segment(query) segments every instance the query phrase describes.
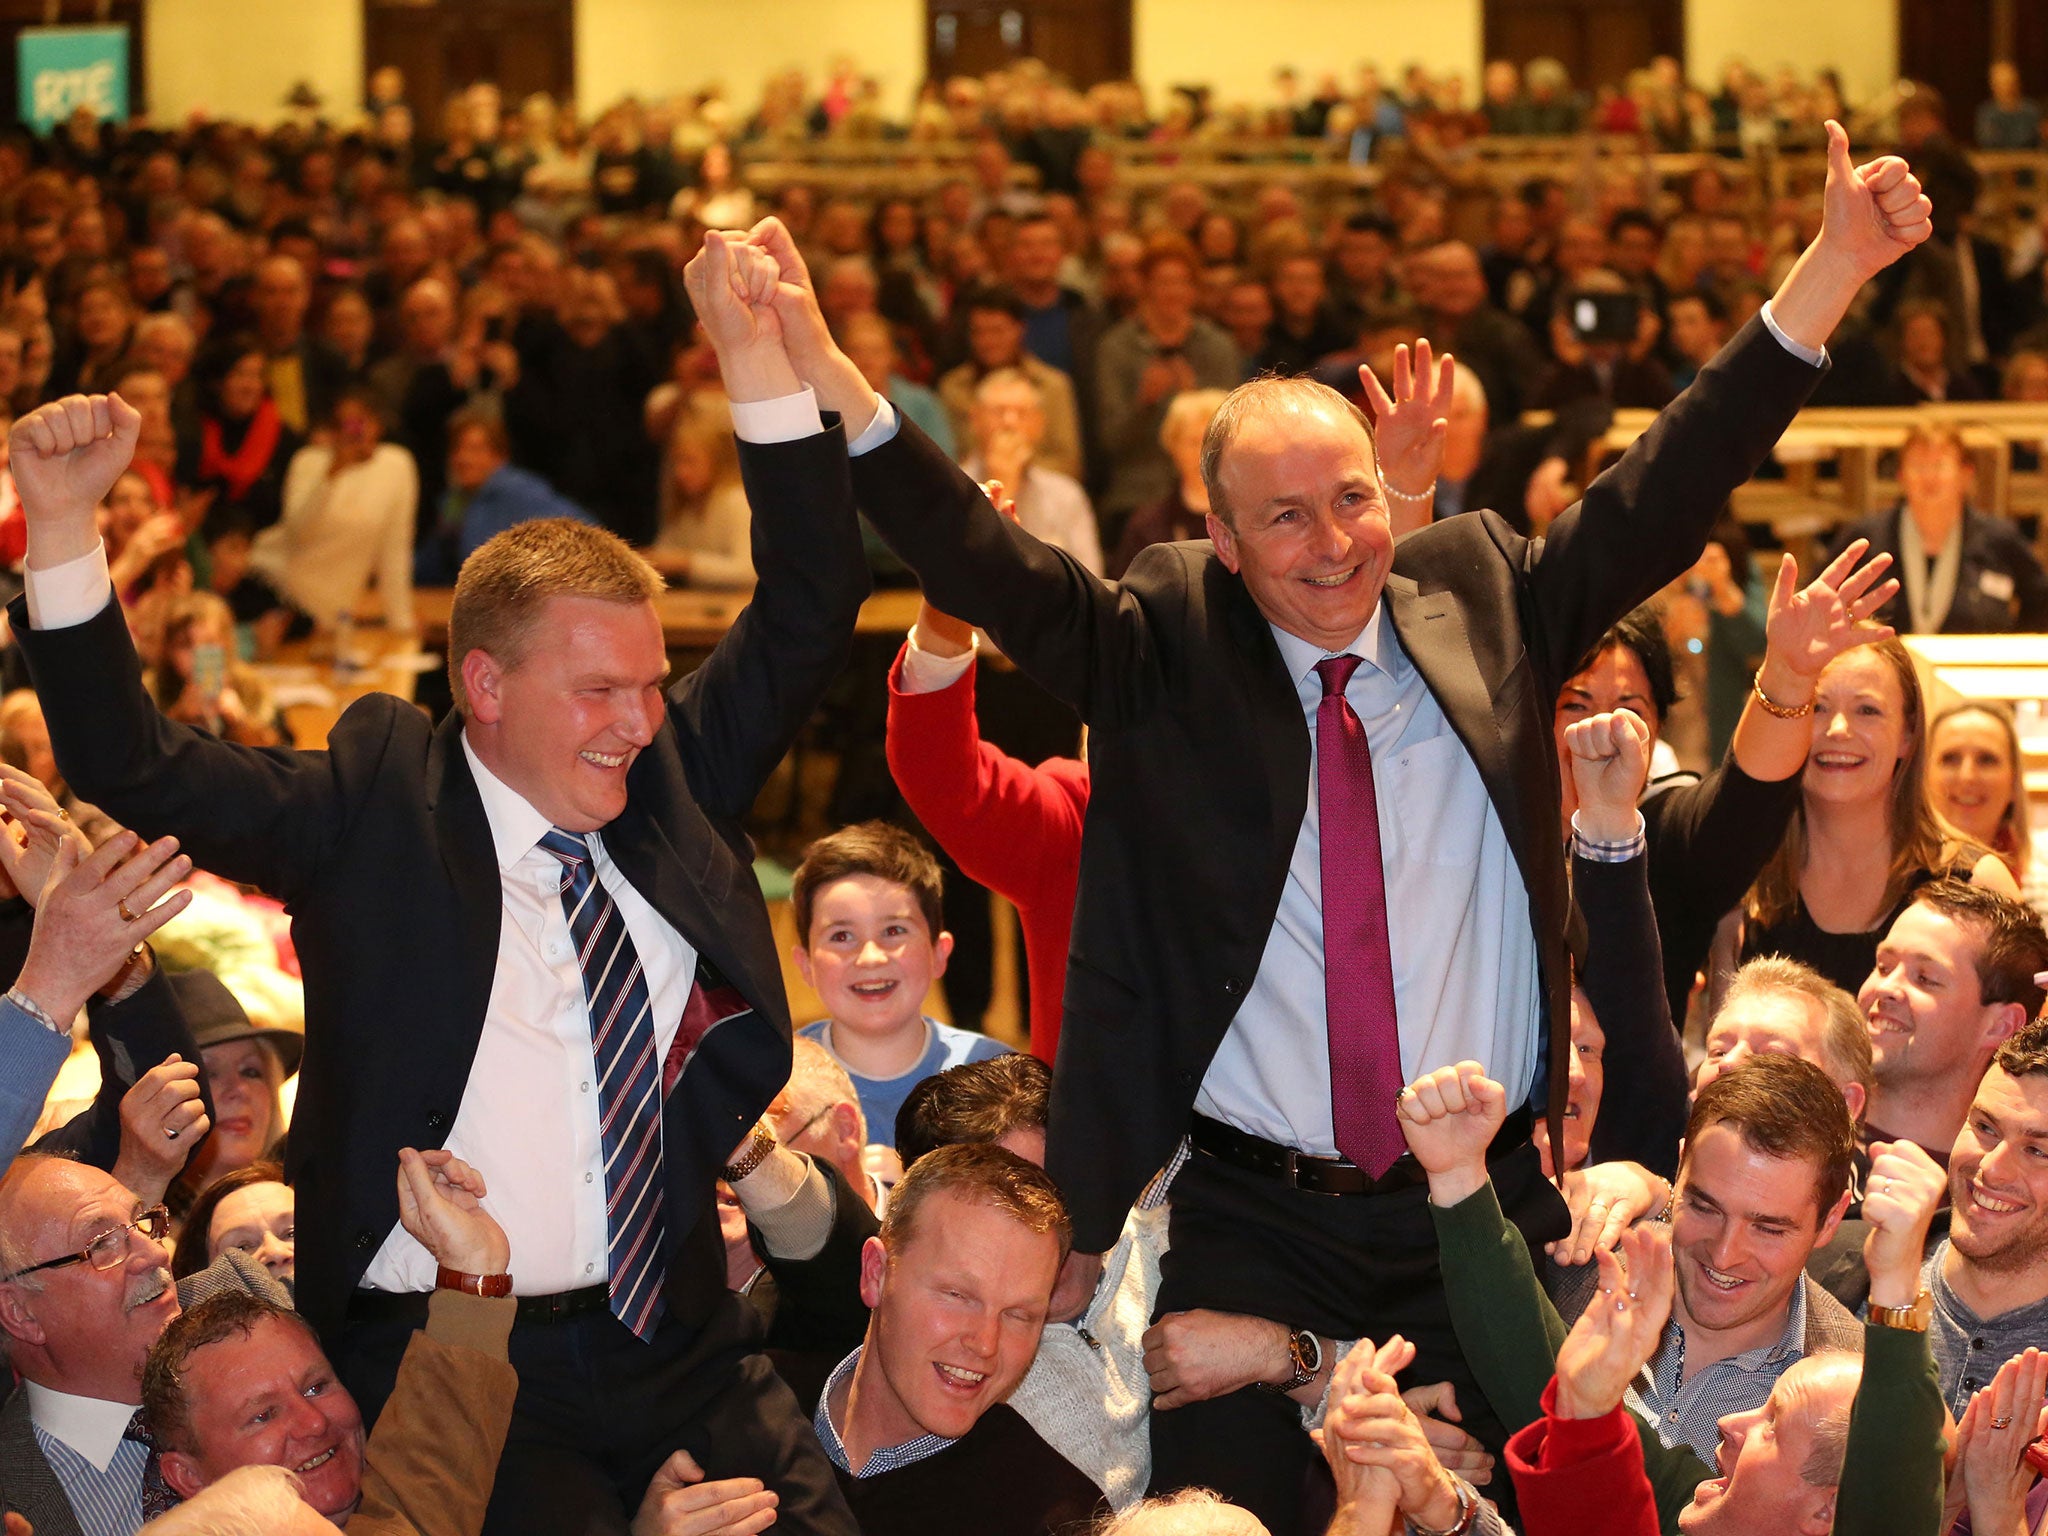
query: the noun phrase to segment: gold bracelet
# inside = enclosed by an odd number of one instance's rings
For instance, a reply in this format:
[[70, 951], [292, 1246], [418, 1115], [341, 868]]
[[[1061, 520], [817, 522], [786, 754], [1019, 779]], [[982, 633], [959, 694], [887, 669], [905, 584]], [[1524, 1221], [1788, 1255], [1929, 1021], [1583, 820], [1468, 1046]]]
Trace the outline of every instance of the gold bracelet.
[[1757, 702], [1766, 713], [1777, 719], [1788, 720], [1803, 718], [1813, 713], [1815, 707], [1812, 698], [1799, 706], [1787, 706], [1772, 700], [1764, 691], [1761, 684], [1761, 667], [1753, 677], [1753, 694]]

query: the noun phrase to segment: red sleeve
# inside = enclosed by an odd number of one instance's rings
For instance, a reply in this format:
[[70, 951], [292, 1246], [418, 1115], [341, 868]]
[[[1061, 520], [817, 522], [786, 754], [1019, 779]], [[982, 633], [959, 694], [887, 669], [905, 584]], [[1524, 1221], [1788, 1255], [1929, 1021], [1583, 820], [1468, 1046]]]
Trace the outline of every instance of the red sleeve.
[[1505, 1453], [1520, 1507], [1523, 1536], [1660, 1536], [1653, 1488], [1645, 1471], [1642, 1448], [1633, 1420], [1622, 1406], [1595, 1420], [1562, 1419], [1555, 1414], [1556, 1383], [1554, 1377], [1542, 1396], [1543, 1418], [1525, 1426], [1508, 1441]]
[[886, 746], [890, 769], [911, 810], [967, 876], [1010, 900], [1018, 909], [1030, 951], [1033, 995], [1032, 1040], [1034, 1052], [1050, 1060], [1057, 1037], [1059, 1002], [1078, 873], [1087, 791], [1086, 767], [1063, 759], [1032, 768], [980, 739], [974, 708], [974, 667], [951, 687], [928, 693], [906, 693], [901, 686], [901, 653], [891, 670]]

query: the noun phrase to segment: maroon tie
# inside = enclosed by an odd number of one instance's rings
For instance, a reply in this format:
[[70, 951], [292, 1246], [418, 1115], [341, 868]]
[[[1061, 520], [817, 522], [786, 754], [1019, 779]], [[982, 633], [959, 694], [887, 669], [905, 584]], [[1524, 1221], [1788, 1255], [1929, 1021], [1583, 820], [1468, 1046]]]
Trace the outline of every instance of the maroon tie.
[[1334, 1136], [1339, 1152], [1376, 1177], [1382, 1176], [1405, 1148], [1396, 1117], [1396, 1098], [1403, 1085], [1376, 796], [1367, 734], [1343, 693], [1361, 658], [1349, 654], [1329, 657], [1316, 664], [1324, 690], [1317, 716], [1318, 787], [1325, 984]]

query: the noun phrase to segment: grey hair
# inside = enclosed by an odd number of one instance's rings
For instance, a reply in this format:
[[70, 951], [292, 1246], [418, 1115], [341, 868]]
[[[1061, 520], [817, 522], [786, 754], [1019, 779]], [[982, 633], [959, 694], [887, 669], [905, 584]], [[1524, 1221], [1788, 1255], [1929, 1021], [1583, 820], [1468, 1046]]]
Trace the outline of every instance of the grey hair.
[[824, 1112], [828, 1107], [841, 1103], [851, 1103], [860, 1122], [860, 1141], [867, 1142], [865, 1119], [855, 1087], [845, 1069], [817, 1042], [799, 1034], [793, 1041], [792, 1071], [787, 1087], [793, 1112], [802, 1121], [808, 1121]]
[[1221, 1496], [1205, 1488], [1187, 1488], [1170, 1495], [1151, 1498], [1101, 1523], [1093, 1536], [1271, 1536], [1261, 1521], [1247, 1510], [1226, 1502]]
[[1801, 962], [1783, 956], [1761, 956], [1744, 964], [1730, 980], [1716, 1015], [1747, 997], [1794, 995], [1819, 1005], [1823, 1018], [1820, 1066], [1840, 1087], [1855, 1082], [1863, 1087], [1867, 1098], [1873, 1084], [1873, 1060], [1868, 1023], [1855, 998]]
[[272, 1536], [296, 1523], [303, 1524], [310, 1509], [302, 1503], [298, 1478], [288, 1469], [277, 1465], [251, 1464], [233, 1470], [175, 1508], [142, 1527], [141, 1536]]
[[[1813, 1443], [1800, 1470], [1801, 1480], [1813, 1487], [1834, 1487], [1839, 1485], [1844, 1467], [1851, 1418], [1857, 1393], [1853, 1390], [1840, 1405], [1812, 1421]], [[1804, 1360], [1848, 1369], [1856, 1373], [1859, 1388], [1863, 1361], [1850, 1351], [1830, 1349], [1808, 1354]]]
[[1376, 441], [1370, 421], [1356, 405], [1328, 385], [1303, 377], [1260, 377], [1234, 388], [1218, 406], [1204, 436], [1199, 466], [1212, 509], [1228, 527], [1235, 528], [1235, 512], [1228, 504], [1219, 481], [1223, 458], [1248, 418], [1270, 407], [1292, 402], [1307, 406], [1332, 405], [1359, 425], [1376, 452]]

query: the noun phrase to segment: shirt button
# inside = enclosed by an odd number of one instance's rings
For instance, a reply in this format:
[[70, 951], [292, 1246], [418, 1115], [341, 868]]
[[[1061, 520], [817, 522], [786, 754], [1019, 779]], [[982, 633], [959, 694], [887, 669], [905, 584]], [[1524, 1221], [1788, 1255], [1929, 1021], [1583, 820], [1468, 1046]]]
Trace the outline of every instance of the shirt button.
[[579, 1086], [579, 1090], [584, 1093], [590, 1092], [590, 1085], [588, 1081], [584, 1081]]
[[584, 1178], [586, 1185], [593, 1183], [594, 1179], [594, 1175], [586, 1171]]
[[1974, 1350], [1980, 1350], [1986, 1347], [1986, 1342], [1982, 1337], [1972, 1339], [1970, 1347]]
[[584, 1267], [584, 1273], [587, 1275], [592, 1273], [594, 1269], [594, 1264], [586, 1264]]

